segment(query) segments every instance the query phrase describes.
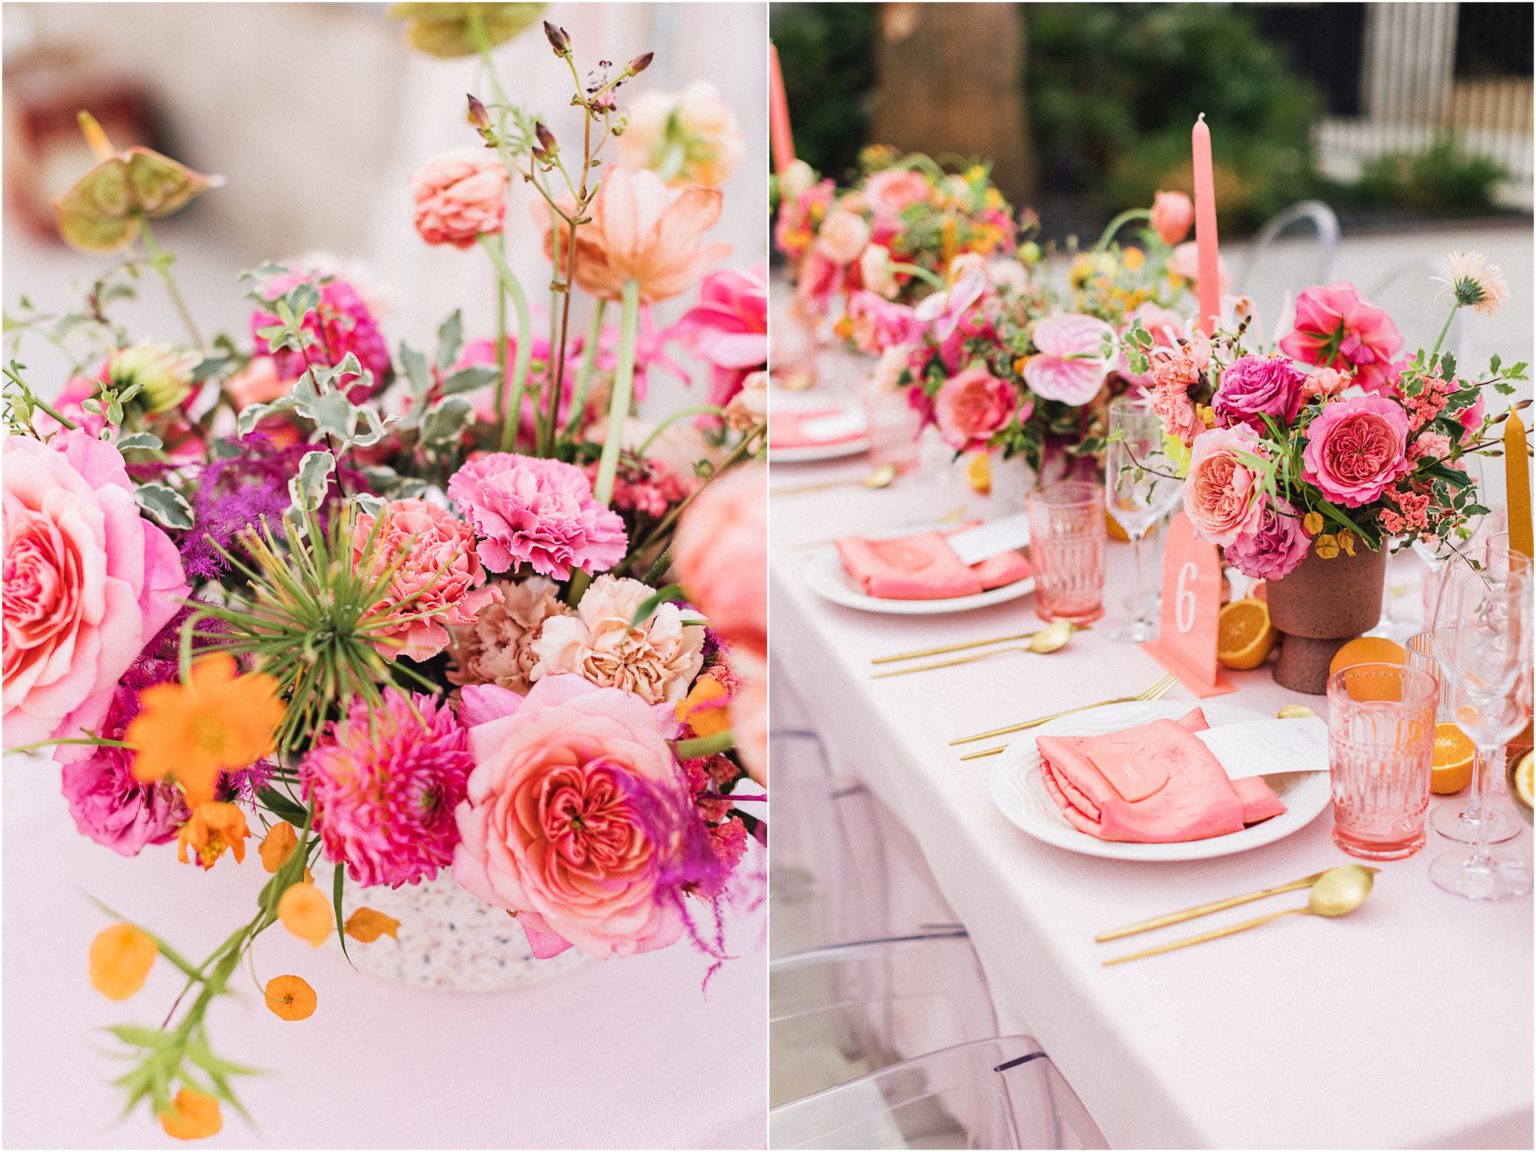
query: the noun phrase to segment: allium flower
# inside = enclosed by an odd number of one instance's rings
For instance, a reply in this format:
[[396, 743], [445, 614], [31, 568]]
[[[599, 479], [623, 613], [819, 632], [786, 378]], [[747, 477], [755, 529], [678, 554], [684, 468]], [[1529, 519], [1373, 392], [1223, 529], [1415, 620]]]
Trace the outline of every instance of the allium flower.
[[575, 615], [548, 618], [533, 646], [538, 658], [533, 679], [572, 673], [599, 687], [616, 687], [651, 704], [673, 704], [682, 699], [703, 665], [704, 624], [692, 612], [671, 603], [660, 604], [640, 623], [631, 623], [638, 609], [656, 590], [637, 580], [603, 575], [584, 593]]
[[1386, 386], [1393, 359], [1402, 347], [1403, 340], [1389, 314], [1363, 300], [1353, 285], [1342, 281], [1326, 287], [1318, 286], [1303, 290], [1296, 302], [1294, 330], [1279, 341], [1281, 350], [1309, 364], [1337, 368], [1347, 365], [1354, 370], [1356, 381], [1370, 392]]
[[454, 629], [448, 678], [456, 685], [493, 684], [525, 696], [532, 686], [532, 673], [538, 659], [533, 646], [548, 618], [571, 613], [559, 597], [556, 583], [543, 576], [532, 576], [520, 581], [498, 581], [494, 585], [501, 593], [501, 601], [487, 605], [470, 625]]
[[1357, 508], [1378, 499], [1389, 486], [1408, 469], [1406, 446], [1409, 429], [1407, 416], [1399, 405], [1378, 395], [1362, 395], [1329, 402], [1306, 428], [1307, 443], [1303, 453], [1305, 480], [1316, 485], [1327, 499]]
[[[620, 300], [626, 281], [636, 281], [642, 304], [676, 297], [693, 286], [708, 265], [724, 257], [729, 250], [727, 245], [706, 244], [702, 236], [719, 219], [722, 197], [718, 190], [699, 187], [672, 190], [655, 172], [615, 167], [608, 171], [588, 214], [592, 220], [577, 229], [575, 275], [581, 289], [601, 299]], [[545, 255], [564, 268], [567, 226], [560, 221], [558, 245], [544, 205], [533, 205], [535, 223], [544, 229]]]
[[621, 517], [594, 499], [591, 485], [581, 468], [560, 461], [503, 453], [490, 453], [464, 464], [448, 481], [448, 494], [481, 536], [477, 552], [485, 566], [493, 572], [505, 572], [517, 564], [528, 564], [538, 573], [565, 581], [576, 568], [594, 574], [618, 563], [625, 555], [627, 540]]
[[[321, 298], [318, 306], [305, 314], [302, 325], [319, 343], [308, 352], [311, 358], [327, 367], [339, 364], [348, 352], [354, 353], [361, 365], [373, 375], [373, 388], [378, 389], [388, 382], [391, 372], [391, 362], [386, 341], [371, 310], [350, 282], [338, 276], [332, 276], [322, 284], [321, 270], [312, 268], [295, 274], [281, 275], [268, 280], [263, 287], [263, 296], [271, 301], [304, 281], [314, 282]], [[273, 355], [276, 367], [283, 380], [296, 380], [307, 370], [303, 355], [291, 349], [283, 349]], [[279, 323], [278, 317], [259, 308], [253, 313], [250, 324], [253, 335], [259, 330]], [[349, 389], [352, 399], [362, 399], [361, 388], [351, 386], [358, 377], [342, 377], [339, 384]], [[256, 336], [258, 350], [266, 349], [265, 341]]]
[[1250, 578], [1267, 581], [1280, 579], [1295, 569], [1307, 555], [1309, 540], [1302, 526], [1299, 513], [1290, 505], [1281, 501], [1263, 501], [1254, 531], [1241, 534], [1223, 552], [1224, 559]]
[[330, 860], [346, 866], [349, 877], [363, 886], [385, 884], [395, 887], [435, 877], [439, 868], [450, 865], [459, 835], [453, 812], [463, 799], [473, 763], [467, 749], [467, 733], [450, 708], [430, 695], [416, 694], [411, 698], [392, 688], [385, 691], [381, 710], [358, 698], [343, 720], [332, 722], [322, 740], [303, 758], [300, 774], [305, 796], [315, 805], [315, 826]]
[[1244, 423], [1260, 431], [1264, 429], [1263, 418], [1268, 415], [1284, 427], [1294, 418], [1301, 405], [1301, 391], [1306, 377], [1287, 359], [1251, 354], [1239, 358], [1221, 372], [1220, 383], [1211, 403], [1217, 418], [1226, 425]]
[[398, 625], [375, 634], [375, 647], [387, 656], [402, 655], [419, 662], [432, 658], [450, 643], [448, 628], [471, 624], [478, 613], [500, 595], [495, 587], [483, 587], [486, 576], [475, 551], [476, 541], [473, 529], [444, 510], [420, 498], [387, 502], [380, 511], [380, 518], [366, 512], [359, 515], [353, 530], [352, 553], [354, 565], [363, 563], [370, 549], [380, 564], [396, 565], [384, 595], [373, 608], [373, 616], [400, 616]]
[[629, 121], [618, 141], [626, 165], [632, 168], [648, 168], [660, 174], [669, 184], [695, 184], [718, 189], [738, 166], [744, 153], [742, 134], [735, 112], [707, 80], [695, 80], [677, 93], [646, 92], [633, 99], [628, 106]]
[[1194, 222], [1194, 207], [1189, 195], [1178, 191], [1157, 191], [1150, 212], [1150, 223], [1164, 243], [1172, 247], [1184, 240]]
[[668, 333], [711, 367], [710, 403], [723, 408], [740, 389], [747, 374], [765, 367], [768, 353], [767, 264], [760, 264], [748, 271], [722, 270], [705, 277], [700, 287], [699, 303], [689, 310]]
[[497, 154], [481, 148], [463, 148], [437, 155], [411, 176], [415, 226], [424, 241], [432, 245], [448, 244], [461, 249], [471, 247], [481, 235], [501, 233], [505, 216], [508, 173]]
[[1482, 314], [1493, 315], [1509, 300], [1508, 284], [1500, 267], [1490, 263], [1483, 254], [1472, 251], [1454, 251], [1446, 257], [1447, 290], [1459, 307], [1470, 307]]
[[1025, 364], [1023, 375], [1031, 390], [1041, 397], [1077, 406], [1085, 405], [1097, 395], [1114, 364], [1118, 353], [1115, 330], [1103, 320], [1081, 313], [1059, 313], [1043, 318], [1034, 327], [1032, 338], [1038, 350]]
[[259, 431], [241, 438], [225, 440], [224, 444], [238, 449], [231, 455], [213, 454], [198, 476], [192, 492], [194, 527], [182, 535], [179, 547], [186, 574], [191, 579], [219, 579], [230, 567], [225, 551], [240, 557], [239, 534], [267, 519], [275, 524], [292, 503], [286, 484], [311, 446], [304, 443], [281, 447]]

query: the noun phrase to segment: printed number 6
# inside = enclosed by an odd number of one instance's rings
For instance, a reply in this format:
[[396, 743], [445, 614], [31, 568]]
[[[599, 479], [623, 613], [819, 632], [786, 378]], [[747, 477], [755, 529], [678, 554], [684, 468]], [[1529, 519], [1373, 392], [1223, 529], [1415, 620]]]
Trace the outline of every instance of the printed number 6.
[[1176, 601], [1176, 626], [1181, 634], [1190, 632], [1194, 625], [1197, 605], [1195, 593], [1189, 586], [1198, 580], [1198, 567], [1192, 562], [1187, 562], [1181, 567], [1177, 584]]

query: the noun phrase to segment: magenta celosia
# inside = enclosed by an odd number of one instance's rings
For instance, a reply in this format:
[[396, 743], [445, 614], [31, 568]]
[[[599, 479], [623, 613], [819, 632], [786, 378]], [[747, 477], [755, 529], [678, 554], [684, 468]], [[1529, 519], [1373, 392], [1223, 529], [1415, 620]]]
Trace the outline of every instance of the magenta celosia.
[[394, 887], [435, 877], [438, 869], [450, 865], [459, 836], [453, 810], [464, 797], [473, 762], [468, 752], [466, 732], [450, 707], [432, 696], [416, 693], [411, 700], [393, 688], [385, 691], [382, 708], [374, 709], [359, 697], [343, 720], [330, 724], [323, 740], [308, 753], [299, 770], [305, 797], [315, 805], [315, 826], [329, 860], [346, 866], [349, 877], [364, 887], [385, 884]]

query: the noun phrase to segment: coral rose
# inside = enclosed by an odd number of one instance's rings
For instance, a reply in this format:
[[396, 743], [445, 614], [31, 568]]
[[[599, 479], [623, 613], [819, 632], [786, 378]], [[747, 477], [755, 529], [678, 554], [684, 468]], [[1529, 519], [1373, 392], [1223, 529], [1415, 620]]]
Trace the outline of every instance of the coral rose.
[[1261, 495], [1251, 459], [1262, 451], [1258, 437], [1245, 426], [1228, 429], [1212, 429], [1197, 437], [1192, 448], [1183, 495], [1184, 510], [1200, 538], [1225, 546], [1230, 545], [1242, 534], [1257, 531], [1262, 513]]
[[22, 437], [9, 437], [5, 446], [3, 531], [4, 535], [3, 694], [6, 741], [12, 747], [96, 728], [104, 717], [120, 679], [147, 644], [174, 615], [189, 590], [178, 553], [167, 535], [140, 515], [121, 454], [113, 447], [78, 430], [54, 435], [48, 444]]
[[674, 560], [678, 575], [692, 602], [706, 615], [710, 628], [733, 645], [733, 658], [752, 662], [742, 667], [750, 676], [765, 665], [767, 657], [767, 568], [766, 467], [750, 465], [731, 472], [702, 491], [684, 515], [674, 542]]
[[410, 182], [414, 205], [414, 220], [417, 231], [429, 245], [448, 244], [461, 249], [471, 247], [481, 235], [501, 233], [504, 222], [508, 177], [506, 169], [496, 154], [479, 148], [463, 148], [441, 154], [431, 159], [413, 174]]
[[1306, 480], [1316, 485], [1327, 499], [1355, 508], [1377, 500], [1409, 467], [1406, 454], [1409, 421], [1401, 406], [1378, 395], [1361, 395], [1329, 402], [1307, 427], [1307, 442], [1303, 454], [1303, 472]]
[[936, 422], [941, 436], [947, 444], [959, 451], [984, 449], [993, 435], [1007, 425], [1019, 407], [1019, 397], [1009, 382], [993, 376], [984, 364], [977, 362], [943, 383], [934, 404]]
[[1189, 195], [1178, 191], [1157, 191], [1150, 212], [1150, 223], [1164, 243], [1171, 247], [1180, 243], [1186, 238], [1194, 222], [1194, 207]]

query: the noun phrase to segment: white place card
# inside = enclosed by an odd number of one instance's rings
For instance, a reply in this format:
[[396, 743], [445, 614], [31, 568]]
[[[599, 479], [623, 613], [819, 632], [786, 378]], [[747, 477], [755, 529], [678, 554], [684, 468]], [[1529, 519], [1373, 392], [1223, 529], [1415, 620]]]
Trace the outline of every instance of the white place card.
[[849, 409], [838, 412], [804, 419], [800, 425], [800, 432], [805, 439], [811, 441], [832, 441], [859, 434], [867, 431], [867, 422], [863, 411]]
[[1212, 728], [1195, 734], [1216, 757], [1232, 780], [1291, 772], [1327, 772], [1329, 768], [1327, 725], [1319, 717], [1273, 719], [1243, 722]]
[[976, 527], [957, 532], [947, 537], [947, 543], [960, 559], [969, 566], [1001, 554], [1027, 546], [1031, 540], [1028, 512], [1000, 518]]

